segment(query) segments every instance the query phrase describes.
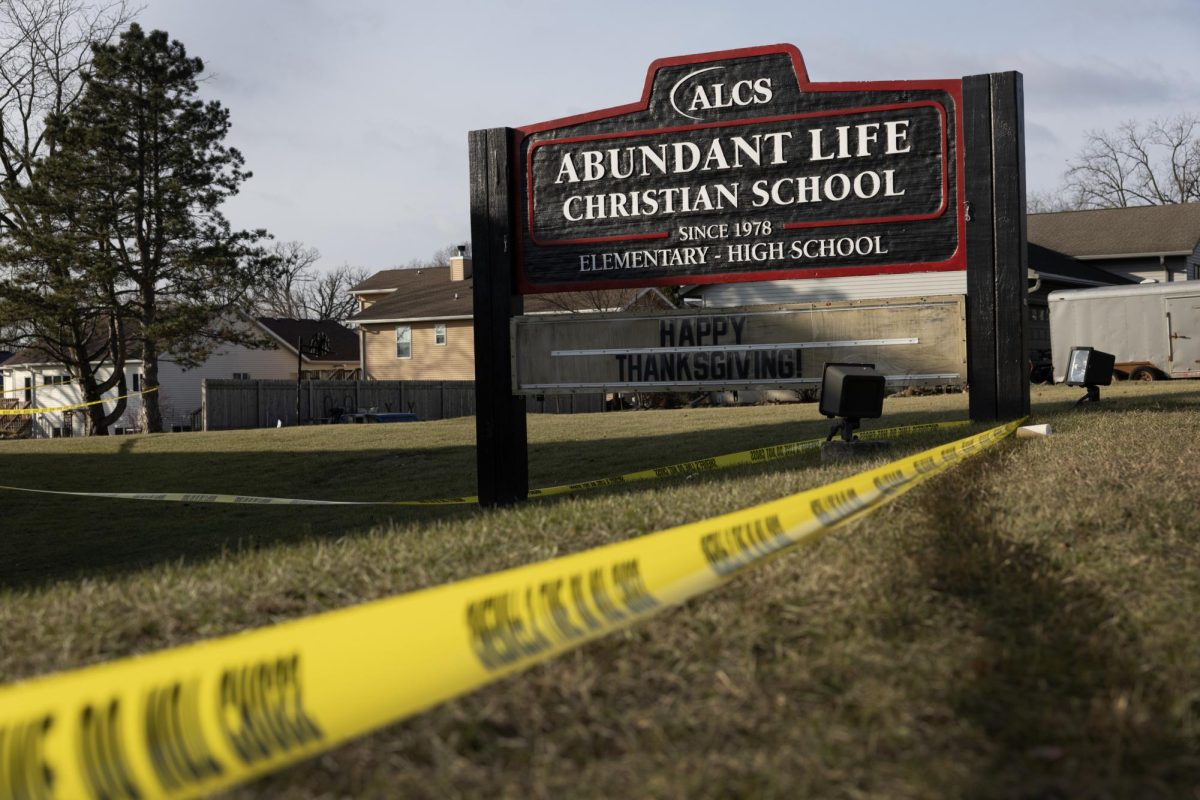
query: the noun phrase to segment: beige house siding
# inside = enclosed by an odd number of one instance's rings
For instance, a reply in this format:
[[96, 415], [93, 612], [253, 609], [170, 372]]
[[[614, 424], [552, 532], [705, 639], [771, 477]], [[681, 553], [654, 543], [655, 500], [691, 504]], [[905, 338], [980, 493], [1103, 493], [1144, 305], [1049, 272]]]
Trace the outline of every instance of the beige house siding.
[[447, 340], [445, 345], [435, 345], [434, 329], [438, 322], [428, 321], [407, 323], [412, 327], [411, 359], [397, 359], [395, 331], [398, 324], [362, 324], [366, 377], [370, 380], [474, 380], [473, 322], [469, 320], [446, 320]]

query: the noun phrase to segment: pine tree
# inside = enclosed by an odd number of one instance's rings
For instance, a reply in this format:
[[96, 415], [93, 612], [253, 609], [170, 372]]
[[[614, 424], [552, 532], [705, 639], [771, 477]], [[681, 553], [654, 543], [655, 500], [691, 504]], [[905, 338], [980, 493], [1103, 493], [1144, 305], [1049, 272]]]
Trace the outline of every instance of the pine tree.
[[[74, 107], [50, 123], [58, 149], [43, 165], [55, 210], [68, 221], [74, 236], [87, 243], [98, 278], [112, 280], [114, 315], [130, 321], [128, 336], [137, 344], [147, 390], [158, 386], [160, 358], [166, 353], [185, 367], [202, 362], [219, 343], [243, 339], [230, 313], [244, 303], [250, 288], [272, 276], [276, 262], [260, 246], [266, 231], [234, 231], [220, 209], [250, 175], [239, 152], [224, 142], [230, 128], [229, 112], [217, 102], [199, 100], [197, 80], [205, 68], [200, 58], [189, 58], [183, 45], [160, 30], [147, 34], [135, 23], [113, 44], [96, 44], [83, 95]], [[163, 430], [157, 393], [143, 395], [144, 430]]]

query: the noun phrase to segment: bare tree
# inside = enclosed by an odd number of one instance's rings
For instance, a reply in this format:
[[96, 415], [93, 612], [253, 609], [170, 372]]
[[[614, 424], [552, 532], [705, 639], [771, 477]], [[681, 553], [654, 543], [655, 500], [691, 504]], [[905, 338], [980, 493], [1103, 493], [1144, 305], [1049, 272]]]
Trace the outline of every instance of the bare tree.
[[319, 251], [296, 241], [276, 243], [271, 251], [280, 263], [279, 277], [276, 281], [260, 288], [254, 300], [254, 311], [261, 316], [287, 318], [343, 321], [359, 310], [357, 300], [348, 292], [354, 285], [366, 279], [369, 274], [365, 269], [345, 265], [323, 273], [315, 266], [320, 259]]
[[359, 310], [358, 299], [348, 292], [354, 286], [369, 277], [370, 273], [366, 269], [345, 264], [328, 272], [322, 273], [309, 285], [305, 294], [304, 310], [308, 319], [344, 321]]
[[1077, 196], [1068, 194], [1061, 189], [1038, 192], [1029, 192], [1026, 203], [1028, 213], [1042, 213], [1081, 210], [1082, 209]]
[[[423, 259], [415, 258], [410, 260], [405, 267], [410, 268], [441, 267], [446, 266], [451, 258], [457, 256], [461, 253], [470, 259], [472, 254], [471, 245], [469, 241], [460, 245], [454, 244], [447, 245], [435, 251], [429, 258]], [[465, 249], [460, 251], [460, 247]]]
[[573, 313], [603, 311], [619, 311], [624, 309], [636, 299], [639, 289], [633, 288], [599, 288], [581, 291], [543, 294], [539, 297], [550, 305], [563, 312]]
[[[123, 0], [95, 3], [88, 0], [0, 0], [0, 227], [5, 228], [2, 244], [11, 256], [10, 245], [24, 238], [62, 239], [65, 233], [48, 222], [31, 199], [37, 195], [36, 165], [57, 150], [49, 123], [69, 111], [79, 100], [84, 89], [84, 73], [92, 61], [92, 43], [110, 41], [137, 13]], [[36, 263], [7, 260], [0, 268], [0, 312], [8, 343], [18, 347], [32, 347], [61, 362], [81, 383], [85, 401], [95, 401], [115, 385], [121, 395], [125, 394], [123, 321], [108, 308], [113, 299], [111, 286], [94, 286], [80, 280], [74, 259], [52, 256]], [[125, 411], [123, 399], [107, 416], [99, 405], [92, 406], [87, 418], [89, 432], [101, 433]], [[101, 370], [105, 363], [111, 368], [106, 376]]]
[[318, 249], [306, 247], [299, 241], [276, 242], [271, 249], [271, 253], [279, 262], [278, 276], [275, 281], [258, 288], [253, 300], [255, 312], [261, 316], [298, 319], [303, 317], [301, 309], [301, 291], [305, 283], [309, 281], [315, 265], [321, 257]]
[[[35, 162], [54, 151], [55, 143], [47, 134], [47, 121], [74, 106], [82, 95], [84, 73], [92, 61], [91, 43], [111, 41], [119, 30], [131, 21], [136, 13], [124, 0], [94, 4], [83, 0], [0, 0], [0, 170], [0, 181], [29, 183]], [[24, 222], [21, 208], [0, 208], [0, 219], [12, 228]]]
[[1125, 122], [1114, 131], [1089, 131], [1085, 147], [1070, 165], [1064, 177], [1064, 192], [1070, 203], [1079, 208], [1105, 208], [1182, 203], [1200, 201], [1200, 116], [1182, 115], [1166, 120], [1153, 120], [1144, 126], [1134, 121]]

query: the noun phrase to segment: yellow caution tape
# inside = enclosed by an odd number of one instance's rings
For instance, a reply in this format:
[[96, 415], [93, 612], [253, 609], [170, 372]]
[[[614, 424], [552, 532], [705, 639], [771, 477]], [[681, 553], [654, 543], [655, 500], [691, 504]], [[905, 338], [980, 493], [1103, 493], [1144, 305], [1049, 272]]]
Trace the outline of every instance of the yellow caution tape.
[[143, 395], [158, 391], [159, 386], [144, 390], [115, 397], [75, 404], [50, 407], [33, 407], [21, 409], [0, 409], [0, 415], [17, 416], [29, 416], [33, 414], [57, 412], [78, 409]]
[[0, 485], [0, 490], [53, 495], [115, 499], [193, 503], [264, 505], [335, 505], [339, 506], [352, 505], [434, 504], [441, 503], [456, 504], [474, 501], [464, 498], [460, 499], [420, 501], [403, 501], [396, 503], [385, 501], [342, 501], [197, 493], [151, 492], [92, 492], [49, 490]]
[[175, 798], [212, 792], [275, 770], [412, 715], [707, 592], [767, 558], [817, 538], [1010, 435], [1022, 421], [1016, 421], [825, 486], [754, 507], [572, 555], [218, 639], [0, 687], [0, 798]]
[[[542, 497], [589, 489], [618, 485], [629, 482], [683, 475], [688, 475], [728, 468], [735, 466], [771, 461], [794, 456], [819, 449], [824, 438], [816, 438], [807, 440], [759, 448], [624, 474], [619, 476], [531, 490], [528, 497]], [[942, 430], [970, 425], [968, 419], [901, 426], [860, 433], [860, 438], [866, 439], [889, 438], [912, 433]]]
[[[397, 501], [348, 501], [269, 497], [214, 493], [158, 492], [93, 492], [52, 490], [0, 485], [0, 490], [42, 494], [132, 500], [198, 503], [285, 506], [333, 505], [338, 506], [430, 506], [478, 504], [478, 496]], [[737, 452], [667, 466], [633, 472], [618, 476], [530, 490], [529, 498], [543, 497], [619, 485], [632, 482], [683, 475], [781, 459], [818, 449], [823, 439], [816, 438], [807, 440]], [[949, 429], [969, 425], [969, 420], [960, 420], [892, 427], [863, 433], [860, 438], [886, 438], [912, 433]]]

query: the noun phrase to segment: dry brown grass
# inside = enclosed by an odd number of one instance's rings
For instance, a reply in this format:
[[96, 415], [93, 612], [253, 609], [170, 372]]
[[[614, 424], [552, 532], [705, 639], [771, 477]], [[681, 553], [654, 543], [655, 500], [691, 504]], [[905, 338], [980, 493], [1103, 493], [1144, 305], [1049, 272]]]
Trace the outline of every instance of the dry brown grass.
[[[231, 793], [235, 797], [1061, 797], [1200, 797], [1200, 650], [1194, 628], [1200, 611], [1200, 518], [1193, 478], [1200, 427], [1200, 385], [1176, 383], [1114, 386], [1099, 408], [1070, 411], [1077, 389], [1035, 388], [1035, 416], [1057, 429], [1051, 438], [1006, 443], [907, 495], [864, 521], [644, 624]], [[330, 529], [255, 517], [264, 538], [250, 543], [232, 518], [205, 530], [203, 514], [186, 525], [204, 544], [184, 553], [166, 540], [139, 560], [110, 558], [93, 571], [77, 560], [74, 577], [46, 580], [22, 572], [0, 602], [0, 676], [8, 679], [178, 643], [413, 589], [629, 537], [822, 483], [851, 469], [797, 460], [532, 504], [502, 512], [438, 511], [371, 528], [369, 519]], [[531, 420], [534, 483], [587, 478], [765, 443], [804, 438], [821, 429], [812, 406], [618, 414]], [[421, 426], [376, 426], [373, 435], [409, 437], [402, 441], [327, 441], [300, 430], [265, 456], [275, 467], [256, 492], [333, 495], [336, 484], [302, 486], [302, 477], [332, 458], [348, 469], [388, 459], [460, 482], [445, 491], [404, 481], [353, 489], [415, 496], [470, 491], [456, 471], [470, 457], [466, 421]], [[149, 438], [123, 470], [124, 480], [159, 480], [169, 445], [181, 459], [215, 459], [226, 475], [245, 454], [232, 436]], [[963, 416], [964, 397], [889, 399], [887, 411], [908, 420]], [[114, 537], [145, 527], [147, 505], [105, 512]], [[149, 505], [157, 537], [166, 535], [177, 511]], [[65, 500], [39, 501], [43, 520], [77, 513]], [[895, 456], [932, 443], [922, 437], [898, 444]], [[47, 562], [70, 544], [58, 539], [37, 557]], [[56, 479], [72, 480], [64, 446]], [[217, 469], [203, 489], [226, 492]], [[16, 453], [0, 448], [0, 467], [14, 467]], [[271, 449], [247, 434], [248, 448]], [[31, 531], [15, 541], [33, 548]]]

